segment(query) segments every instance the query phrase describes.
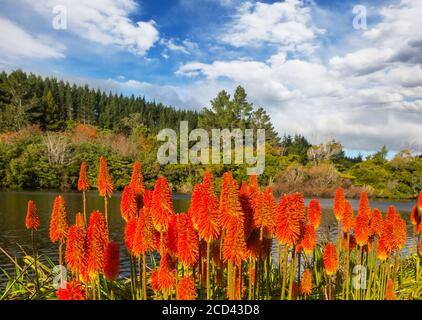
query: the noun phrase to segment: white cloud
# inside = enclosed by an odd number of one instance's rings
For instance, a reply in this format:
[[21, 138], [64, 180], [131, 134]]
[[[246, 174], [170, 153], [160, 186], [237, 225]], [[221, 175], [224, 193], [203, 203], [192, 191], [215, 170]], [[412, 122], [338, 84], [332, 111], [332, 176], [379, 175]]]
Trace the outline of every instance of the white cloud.
[[3, 60], [14, 61], [18, 59], [26, 58], [45, 59], [53, 58], [54, 59], [64, 58], [64, 47], [53, 42], [48, 36], [44, 35], [33, 36], [13, 22], [7, 19], [0, 17], [0, 54]]
[[[316, 143], [332, 138], [339, 139], [349, 149], [374, 150], [385, 144], [390, 148], [396, 150], [409, 147], [422, 151], [422, 50], [422, 38], [416, 30], [422, 30], [422, 1], [404, 0], [397, 4], [381, 9], [381, 21], [365, 32], [360, 39], [351, 33], [354, 49], [347, 52], [347, 48], [341, 48], [346, 54], [333, 56], [325, 63], [314, 53], [306, 58], [289, 58], [281, 45], [277, 53], [264, 60], [220, 60], [204, 63], [196, 61], [187, 63], [177, 70], [177, 74], [192, 77], [198, 77], [203, 84], [209, 81], [224, 81], [232, 87], [239, 84], [245, 87], [251, 99], [254, 103], [268, 108], [276, 128], [280, 133], [302, 133]], [[241, 26], [232, 33], [224, 36], [240, 45], [268, 42], [305, 43], [311, 46], [315, 45], [315, 34], [308, 36], [304, 33], [296, 39], [280, 36], [279, 40], [273, 32], [268, 32], [267, 25], [276, 25], [277, 10], [271, 5], [263, 5], [264, 8], [271, 7], [275, 11], [256, 9], [261, 4], [249, 5], [244, 10], [244, 15], [235, 18], [234, 23]], [[312, 18], [309, 11], [305, 11], [305, 25], [311, 25]], [[299, 1], [288, 1], [282, 3], [292, 10], [292, 4]], [[244, 21], [239, 17], [248, 17]]]
[[58, 5], [65, 6], [67, 10], [67, 17], [68, 31], [88, 40], [103, 45], [114, 45], [139, 55], [145, 55], [148, 50], [159, 40], [159, 33], [156, 24], [153, 20], [145, 21], [140, 21], [133, 23], [129, 16], [138, 10], [138, 4], [133, 0], [46, 0], [30, 1], [26, 0], [28, 4], [50, 19], [54, 18], [53, 8]]
[[183, 41], [179, 41], [179, 42], [174, 39], [167, 39], [164, 38], [160, 39], [160, 44], [166, 47], [166, 51], [164, 53], [168, 58], [167, 51], [170, 51], [182, 53], [188, 55], [198, 51], [198, 45], [194, 42], [189, 39], [184, 39]]
[[315, 39], [317, 35], [325, 31], [313, 26], [310, 12], [310, 8], [303, 5], [303, 0], [287, 0], [284, 2], [277, 2], [272, 4], [245, 2], [239, 9], [232, 22], [227, 25], [225, 29], [226, 33], [219, 37], [222, 41], [235, 47], [252, 46], [250, 47], [259, 46], [265, 44], [271, 44], [279, 46], [289, 51], [312, 52], [314, 47], [309, 44]]

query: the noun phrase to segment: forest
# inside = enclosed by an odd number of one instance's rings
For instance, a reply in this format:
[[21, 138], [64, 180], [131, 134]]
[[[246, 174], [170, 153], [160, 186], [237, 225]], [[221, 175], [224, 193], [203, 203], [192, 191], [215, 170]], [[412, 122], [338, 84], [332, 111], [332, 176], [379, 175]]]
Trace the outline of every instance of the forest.
[[[264, 174], [259, 177], [260, 184], [271, 184], [276, 193], [301, 191], [307, 196], [329, 197], [339, 187], [343, 187], [348, 197], [356, 197], [364, 190], [372, 197], [403, 199], [416, 198], [422, 188], [422, 157], [409, 150], [401, 150], [391, 159], [387, 159], [388, 150], [384, 145], [375, 153], [365, 158], [358, 156], [354, 158], [346, 157], [341, 141], [331, 140], [319, 145], [312, 145], [301, 133], [280, 136], [275, 130], [264, 107], [257, 107], [248, 101], [247, 92], [239, 86], [232, 95], [225, 91], [218, 93], [209, 106], [199, 111], [179, 109], [140, 97], [117, 95], [51, 78], [44, 78], [18, 70], [9, 73], [1, 72], [0, 77], [0, 187], [10, 189], [51, 189], [70, 190], [76, 188], [80, 162], [85, 161], [88, 167], [87, 173], [91, 181], [96, 181], [99, 156], [106, 156], [117, 189], [122, 189], [130, 180], [130, 167], [136, 159], [142, 163], [146, 186], [152, 187], [157, 175], [169, 176], [169, 183], [174, 192], [191, 192], [194, 185], [207, 169], [218, 177], [229, 170], [239, 182], [246, 179], [246, 165], [159, 165], [156, 160], [158, 145], [156, 135], [161, 128], [170, 128], [177, 131], [179, 122], [185, 120], [189, 122], [190, 129], [201, 128], [208, 130], [212, 128], [264, 128], [266, 132], [266, 164]], [[217, 187], [222, 182], [216, 178]]]

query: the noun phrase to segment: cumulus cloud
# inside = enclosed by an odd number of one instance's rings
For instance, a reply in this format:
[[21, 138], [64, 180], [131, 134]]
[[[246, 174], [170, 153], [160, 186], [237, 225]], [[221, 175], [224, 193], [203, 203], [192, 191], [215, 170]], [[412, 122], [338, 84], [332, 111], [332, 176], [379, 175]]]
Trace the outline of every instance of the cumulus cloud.
[[148, 50], [159, 40], [159, 33], [156, 24], [153, 20], [145, 21], [140, 21], [133, 23], [130, 17], [138, 8], [138, 4], [133, 0], [39, 0], [37, 1], [27, 1], [27, 3], [39, 12], [50, 18], [54, 17], [53, 10], [56, 6], [64, 6], [67, 11], [67, 17], [68, 31], [88, 40], [103, 45], [114, 45], [139, 55], [145, 55]]
[[13, 22], [5, 18], [0, 18], [0, 53], [2, 60], [15, 61], [18, 59], [26, 58], [43, 59], [57, 59], [64, 58], [64, 47], [56, 44], [46, 35], [32, 35]]
[[304, 5], [302, 0], [287, 0], [284, 2], [277, 2], [273, 4], [245, 2], [240, 8], [232, 21], [225, 27], [226, 33], [221, 36], [220, 40], [228, 44], [236, 47], [251, 46], [259, 46], [265, 44], [272, 44], [283, 48], [288, 51], [313, 52], [314, 46], [310, 44], [318, 34], [322, 34], [325, 31], [313, 25], [310, 12], [310, 8]]
[[[369, 150], [377, 149], [384, 144], [394, 150], [411, 147], [417, 151], [422, 151], [422, 74], [420, 49], [422, 42], [416, 30], [422, 30], [422, 2], [414, 0], [403, 0], [393, 5], [380, 9], [380, 22], [364, 32], [354, 48], [342, 55], [334, 55], [325, 62], [314, 53], [309, 57], [296, 58], [287, 56], [284, 49], [266, 59], [232, 60], [221, 60], [204, 63], [197, 61], [186, 63], [178, 69], [177, 74], [197, 78], [202, 82], [221, 80], [244, 86], [255, 104], [262, 105], [268, 108], [276, 128], [281, 133], [302, 133], [309, 137], [315, 144], [330, 138], [340, 139], [348, 149]], [[271, 5], [263, 4], [248, 4], [233, 21], [234, 31], [222, 37], [234, 45], [249, 45], [253, 43], [278, 42], [284, 45], [291, 43], [306, 43], [314, 47], [316, 40], [316, 26], [311, 31], [295, 34], [295, 38], [284, 36], [277, 37], [267, 26], [277, 25], [280, 16], [284, 19], [282, 23], [301, 20], [303, 26], [313, 25], [311, 13], [297, 4], [301, 1], [287, 1]], [[292, 17], [294, 10], [304, 10], [302, 18]], [[283, 16], [278, 13], [276, 5], [283, 5]]]
[[165, 47], [163, 54], [167, 56], [164, 58], [168, 58], [167, 52], [168, 54], [169, 50], [171, 52], [181, 53], [186, 55], [190, 55], [193, 53], [197, 52], [199, 49], [197, 44], [189, 39], [185, 39], [182, 41], [178, 41], [172, 38], [168, 39], [162, 38], [159, 43]]

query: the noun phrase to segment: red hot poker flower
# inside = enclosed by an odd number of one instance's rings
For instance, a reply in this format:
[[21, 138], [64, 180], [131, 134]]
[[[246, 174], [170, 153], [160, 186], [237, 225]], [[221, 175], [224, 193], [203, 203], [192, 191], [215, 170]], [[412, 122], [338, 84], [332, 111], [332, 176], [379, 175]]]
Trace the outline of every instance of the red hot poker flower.
[[135, 234], [134, 233], [132, 244], [133, 242], [133, 253], [135, 256], [139, 256], [155, 250], [154, 242], [155, 240], [154, 228], [152, 224], [152, 220], [149, 208], [144, 207], [140, 209], [139, 216], [137, 220], [137, 224]]
[[325, 271], [329, 276], [335, 274], [338, 268], [339, 263], [339, 259], [336, 247], [333, 243], [328, 243], [325, 248], [324, 250], [323, 259], [324, 267]]
[[124, 187], [122, 194], [120, 206], [121, 215], [123, 219], [127, 222], [128, 221], [132, 218], [137, 216], [138, 208], [138, 204], [135, 191], [134, 190], [130, 185]]
[[178, 235], [177, 240], [177, 256], [180, 262], [184, 265], [188, 267], [192, 267], [198, 260], [199, 256], [198, 236], [194, 230], [192, 222], [190, 218], [187, 214], [177, 214], [177, 231]]
[[85, 222], [83, 214], [78, 212], [75, 217], [75, 225], [76, 225], [84, 229], [85, 227]]
[[229, 261], [235, 265], [240, 266], [242, 261], [246, 255], [246, 246], [244, 234], [244, 229], [242, 220], [232, 220], [227, 227], [226, 237], [224, 237], [223, 248], [223, 262]]
[[131, 254], [135, 253], [133, 251], [134, 239], [137, 227], [138, 222], [138, 218], [134, 217], [128, 221], [125, 226], [125, 244], [130, 254]]
[[262, 206], [260, 212], [259, 221], [258, 219], [259, 224], [264, 230], [265, 234], [271, 235], [275, 231], [276, 224], [277, 204], [272, 192], [272, 188], [268, 186], [268, 188], [263, 194], [262, 202]]
[[393, 249], [400, 250], [404, 247], [406, 241], [407, 233], [407, 229], [405, 221], [402, 219], [399, 213], [396, 213], [394, 221], [394, 227], [392, 231], [392, 239], [391, 237]]
[[86, 300], [85, 290], [80, 282], [73, 280], [74, 281], [67, 282], [65, 288], [59, 288], [57, 292], [58, 301], [59, 300]]
[[111, 195], [114, 189], [114, 186], [111, 178], [109, 174], [109, 172], [106, 161], [104, 157], [100, 157], [100, 165], [99, 170], [98, 181], [97, 183], [100, 196], [105, 197], [111, 197]]
[[105, 276], [108, 280], [113, 281], [117, 279], [119, 275], [120, 269], [120, 260], [119, 245], [115, 242], [108, 242], [108, 243], [105, 250], [105, 259], [103, 271]]
[[168, 253], [173, 257], [176, 257], [178, 249], [178, 239], [179, 235], [178, 228], [178, 214], [173, 214], [171, 218], [169, 226], [166, 233], [164, 235], [164, 239], [163, 237], [164, 242], [163, 245]]
[[197, 294], [195, 286], [194, 280], [195, 279], [191, 276], [188, 275], [184, 277], [179, 281], [176, 293], [176, 296], [177, 300], [194, 300], [197, 298]]
[[305, 229], [304, 236], [304, 237], [301, 243], [305, 254], [310, 254], [314, 251], [316, 244], [316, 230], [315, 230], [313, 225], [308, 224]]
[[52, 212], [50, 224], [50, 238], [53, 243], [57, 241], [64, 241], [67, 236], [68, 228], [67, 212], [66, 211], [64, 198], [61, 196], [57, 196], [55, 199]]
[[142, 172], [142, 168], [140, 163], [138, 160], [134, 163], [133, 172], [131, 177], [130, 186], [134, 191], [137, 198], [138, 196], [141, 201], [143, 196], [145, 189]]
[[105, 249], [108, 242], [108, 235], [105, 218], [103, 214], [97, 211], [90, 214], [89, 225], [87, 231], [87, 271], [90, 277], [94, 278], [103, 269], [105, 256]]
[[350, 202], [346, 200], [345, 207], [345, 209], [342, 222], [342, 228], [343, 232], [349, 233], [354, 224], [354, 213], [353, 208]]
[[78, 182], [78, 191], [85, 191], [89, 190], [90, 186], [89, 179], [87, 178], [86, 171], [86, 163], [84, 162], [82, 162], [80, 168], [80, 172]]
[[85, 232], [83, 226], [74, 225], [69, 228], [68, 232], [68, 236], [66, 244], [66, 251], [65, 258], [68, 268], [72, 271], [76, 273], [81, 273], [85, 270], [86, 262], [86, 251]]
[[306, 270], [303, 272], [301, 284], [301, 293], [304, 295], [310, 295], [312, 292], [312, 287], [313, 289], [312, 282], [312, 270], [308, 269], [304, 269]]
[[321, 208], [320, 203], [317, 199], [313, 199], [309, 202], [308, 213], [308, 223], [313, 226], [315, 230], [319, 228], [321, 220]]
[[[198, 212], [196, 222], [197, 220], [197, 228], [200, 238], [208, 242], [215, 240], [219, 238], [221, 232], [219, 222], [218, 220], [219, 216], [219, 203], [217, 195], [215, 194], [213, 178], [211, 173], [208, 171], [205, 173], [203, 182], [201, 187], [199, 188], [201, 193], [199, 197], [199, 204], [197, 208]], [[196, 217], [193, 213], [192, 217]]]
[[39, 217], [35, 203], [31, 200], [29, 200], [28, 203], [26, 219], [26, 228], [28, 229], [37, 230], [40, 226], [40, 222]]
[[335, 217], [337, 221], [341, 221], [343, 218], [345, 207], [345, 196], [344, 191], [342, 188], [338, 188], [335, 192], [334, 199], [334, 207], [333, 209]]
[[[225, 230], [234, 225], [236, 225], [240, 220], [242, 225], [244, 224], [244, 213], [243, 213], [239, 198], [239, 192], [237, 182], [233, 178], [231, 172], [227, 172], [223, 174], [221, 191], [220, 198], [219, 221], [220, 226]], [[241, 228], [244, 229], [244, 226]]]
[[370, 219], [370, 236], [374, 236], [375, 235], [379, 237], [380, 237], [382, 231], [383, 223], [383, 218], [381, 213], [379, 209], [375, 208]]
[[242, 208], [243, 213], [244, 211], [245, 227], [245, 237], [247, 238], [250, 236], [254, 229], [254, 222], [253, 220], [254, 214], [252, 206], [252, 200], [249, 195], [247, 186], [246, 181], [242, 181], [242, 182], [239, 194], [239, 198]]
[[276, 234], [278, 240], [289, 246], [294, 246], [299, 243], [302, 239], [305, 226], [305, 208], [303, 196], [301, 193], [295, 193], [285, 197], [287, 198], [282, 197], [279, 202], [277, 223]]
[[371, 215], [371, 209], [370, 209], [368, 197], [366, 192], [362, 192], [359, 204], [358, 213], [356, 217], [355, 224], [355, 235], [357, 243], [361, 247], [367, 244], [370, 234], [370, 228], [369, 224]]
[[172, 217], [174, 213], [172, 202], [172, 198], [170, 188], [167, 181], [164, 177], [161, 176], [157, 179], [153, 193], [151, 210], [152, 214], [152, 220], [155, 227], [159, 232], [165, 232], [167, 231]]

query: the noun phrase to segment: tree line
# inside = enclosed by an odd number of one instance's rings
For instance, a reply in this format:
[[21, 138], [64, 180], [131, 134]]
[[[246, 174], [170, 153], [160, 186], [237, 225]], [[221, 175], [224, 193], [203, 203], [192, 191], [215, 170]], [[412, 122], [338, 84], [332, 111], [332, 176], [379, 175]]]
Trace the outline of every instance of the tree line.
[[0, 75], [0, 132], [19, 130], [30, 124], [37, 124], [44, 130], [56, 131], [65, 129], [69, 123], [75, 122], [97, 126], [101, 128], [119, 131], [125, 130], [137, 121], [150, 128], [156, 129], [167, 128], [176, 128], [178, 122], [184, 120], [190, 121], [192, 127], [196, 127], [198, 119], [198, 112], [190, 110], [181, 110], [152, 101], [146, 101], [145, 97], [126, 96], [103, 92], [99, 90], [94, 90], [87, 85], [81, 86], [53, 78], [37, 76], [31, 73], [27, 74], [19, 69], [8, 74], [4, 71]]

